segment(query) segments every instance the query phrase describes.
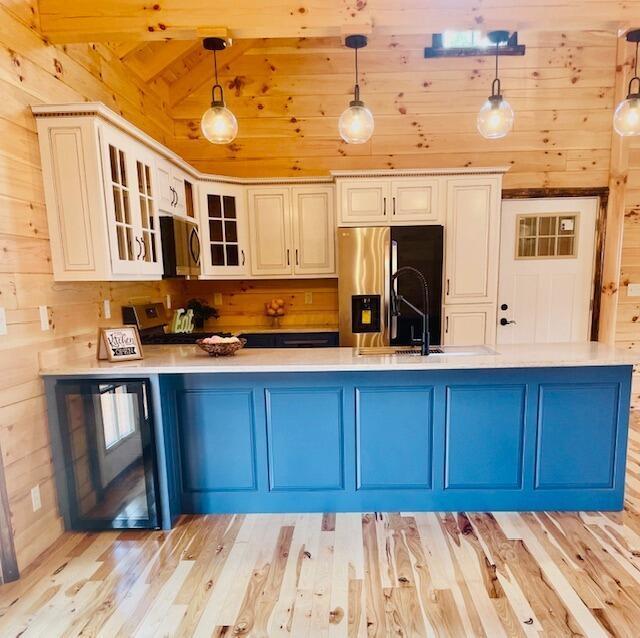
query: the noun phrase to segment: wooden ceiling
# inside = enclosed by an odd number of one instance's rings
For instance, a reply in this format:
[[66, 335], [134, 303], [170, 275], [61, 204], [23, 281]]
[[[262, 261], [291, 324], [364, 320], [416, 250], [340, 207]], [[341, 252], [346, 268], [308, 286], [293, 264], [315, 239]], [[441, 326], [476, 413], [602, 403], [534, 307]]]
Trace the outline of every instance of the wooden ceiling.
[[39, 11], [42, 31], [52, 42], [166, 40], [188, 40], [226, 32], [234, 38], [277, 37], [313, 37], [336, 36], [349, 32], [369, 32], [373, 29], [379, 34], [421, 34], [426, 29], [434, 30], [476, 28], [521, 30], [528, 29], [601, 29], [614, 30], [633, 26], [632, 22], [640, 17], [640, 0], [309, 0], [284, 0], [277, 2], [265, 2], [261, 0], [159, 0], [154, 3], [142, 3], [138, 0], [101, 1], [87, 0], [39, 0]]
[[[332, 169], [401, 168], [510, 164], [507, 185], [515, 187], [566, 186], [606, 186], [611, 157], [612, 111], [634, 57], [617, 36], [640, 20], [640, 0], [302, 0], [298, 2], [264, 3], [257, 0], [237, 0], [212, 3], [201, 0], [162, 0], [144, 7], [136, 0], [96, 3], [92, 0], [39, 0], [41, 29], [53, 41], [105, 41], [131, 71], [163, 98], [162, 108], [174, 122], [174, 138], [167, 143], [188, 161], [205, 171], [244, 176], [321, 175]], [[517, 112], [514, 131], [505, 140], [485, 141], [476, 132], [475, 115], [489, 92], [494, 69], [492, 57], [424, 59], [423, 48], [431, 43], [431, 31], [474, 27], [485, 31], [497, 27], [519, 30], [520, 41], [528, 47], [525, 57], [503, 57], [500, 62], [504, 93]], [[227, 104], [239, 119], [239, 136], [228, 146], [212, 146], [200, 135], [199, 119], [210, 103], [213, 78], [212, 54], [201, 48], [203, 35], [233, 36], [233, 45], [217, 57]], [[360, 31], [369, 34], [369, 46], [360, 53], [362, 97], [375, 115], [376, 129], [371, 141], [362, 145], [346, 145], [337, 135], [337, 120], [353, 89], [353, 53], [342, 45], [345, 33]]]

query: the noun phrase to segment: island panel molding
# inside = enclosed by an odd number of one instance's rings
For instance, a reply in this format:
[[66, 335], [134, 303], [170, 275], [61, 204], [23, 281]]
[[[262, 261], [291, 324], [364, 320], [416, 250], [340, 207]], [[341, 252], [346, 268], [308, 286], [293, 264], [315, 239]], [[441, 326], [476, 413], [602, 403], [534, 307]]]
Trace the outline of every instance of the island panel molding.
[[[621, 510], [623, 501], [630, 389], [632, 367], [628, 364], [561, 367], [531, 367], [499, 368], [500, 354], [488, 368], [447, 369], [430, 362], [430, 368], [407, 370], [389, 363], [376, 371], [341, 371], [339, 365], [323, 372], [243, 371], [210, 373], [192, 370], [190, 374], [166, 373], [148, 376], [154, 403], [155, 438], [158, 451], [162, 520], [166, 528], [177, 515], [238, 512], [349, 511]], [[52, 441], [60, 440], [55, 423], [67, 420], [65, 402], [50, 402]], [[93, 379], [126, 378], [123, 374], [132, 363], [111, 364], [110, 374], [70, 378]], [[54, 444], [58, 485], [64, 490], [67, 471]], [[68, 383], [69, 376], [52, 376], [46, 378], [49, 396], [55, 397], [57, 382]], [[63, 493], [60, 500], [64, 512], [66, 500]]]

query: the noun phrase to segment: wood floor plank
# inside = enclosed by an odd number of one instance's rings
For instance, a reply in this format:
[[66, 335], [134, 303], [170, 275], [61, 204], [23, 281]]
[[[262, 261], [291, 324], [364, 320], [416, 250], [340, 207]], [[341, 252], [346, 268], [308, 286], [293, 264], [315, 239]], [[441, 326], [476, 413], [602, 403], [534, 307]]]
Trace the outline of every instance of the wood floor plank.
[[172, 531], [66, 533], [16, 582], [0, 586], [0, 636], [136, 637], [251, 636], [262, 638], [386, 638], [390, 636], [452, 638], [523, 636], [637, 637], [640, 622], [640, 416], [633, 415], [625, 508], [623, 512], [451, 513], [344, 513], [184, 516]]

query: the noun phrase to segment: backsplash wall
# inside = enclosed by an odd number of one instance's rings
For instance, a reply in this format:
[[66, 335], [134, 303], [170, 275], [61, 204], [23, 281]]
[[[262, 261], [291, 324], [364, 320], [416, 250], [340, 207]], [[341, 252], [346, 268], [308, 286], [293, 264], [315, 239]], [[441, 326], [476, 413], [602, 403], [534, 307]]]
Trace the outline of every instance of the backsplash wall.
[[[265, 315], [265, 304], [274, 298], [282, 298], [285, 303], [285, 316], [281, 318], [280, 328], [312, 328], [337, 329], [338, 321], [338, 292], [336, 279], [311, 279], [307, 280], [279, 280], [185, 281], [175, 280], [166, 282], [167, 290], [172, 297], [172, 309], [183, 307], [190, 298], [202, 298], [218, 310], [220, 317], [206, 322], [206, 330], [238, 330], [263, 329], [272, 327], [272, 318]], [[216, 295], [221, 295], [221, 303], [216, 303]]]

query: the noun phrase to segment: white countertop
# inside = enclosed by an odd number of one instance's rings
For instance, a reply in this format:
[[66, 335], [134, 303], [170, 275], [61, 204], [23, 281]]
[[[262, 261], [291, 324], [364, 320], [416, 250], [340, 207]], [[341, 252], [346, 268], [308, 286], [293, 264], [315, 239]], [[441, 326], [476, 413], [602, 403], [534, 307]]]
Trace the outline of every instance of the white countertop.
[[401, 355], [358, 355], [355, 349], [345, 348], [245, 349], [230, 357], [212, 358], [194, 346], [161, 345], [144, 347], [144, 360], [114, 363], [87, 359], [44, 370], [41, 375], [128, 375], [204, 373], [324, 372], [339, 371], [402, 371], [507, 368], [605, 366], [632, 365], [640, 361], [640, 357], [624, 350], [617, 350], [598, 342], [569, 344], [499, 345], [495, 354], [450, 354], [425, 357]]

